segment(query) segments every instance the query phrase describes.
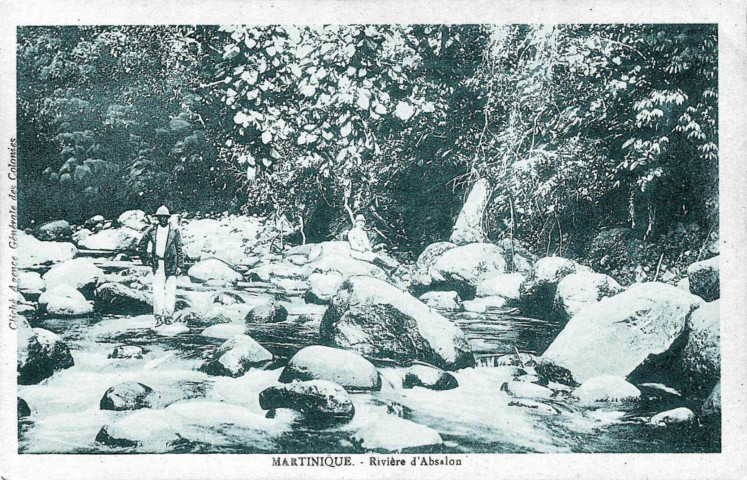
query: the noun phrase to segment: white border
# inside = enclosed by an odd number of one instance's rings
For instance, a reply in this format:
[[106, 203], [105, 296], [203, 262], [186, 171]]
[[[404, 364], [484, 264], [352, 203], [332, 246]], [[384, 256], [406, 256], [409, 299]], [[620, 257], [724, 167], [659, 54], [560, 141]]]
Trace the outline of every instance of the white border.
[[[477, 475], [493, 478], [624, 478], [702, 478], [725, 479], [747, 478], [745, 380], [747, 370], [746, 261], [747, 207], [744, 195], [747, 179], [745, 126], [747, 75], [747, 4], [743, 1], [562, 1], [428, 1], [318, 0], [296, 1], [175, 0], [93, 1], [76, 0], [0, 0], [0, 137], [2, 157], [0, 164], [0, 259], [0, 295], [2, 299], [0, 331], [0, 475], [9, 480], [32, 478], [46, 479], [193, 478], [402, 478], [406, 477], [455, 478]], [[462, 467], [358, 467], [333, 469], [321, 467], [273, 467], [269, 455], [17, 455], [15, 371], [15, 332], [7, 328], [10, 277], [9, 214], [7, 206], [9, 139], [15, 136], [15, 29], [17, 25], [97, 24], [348, 23], [719, 23], [720, 148], [722, 269], [722, 359], [723, 429], [722, 454], [483, 454], [461, 455]]]

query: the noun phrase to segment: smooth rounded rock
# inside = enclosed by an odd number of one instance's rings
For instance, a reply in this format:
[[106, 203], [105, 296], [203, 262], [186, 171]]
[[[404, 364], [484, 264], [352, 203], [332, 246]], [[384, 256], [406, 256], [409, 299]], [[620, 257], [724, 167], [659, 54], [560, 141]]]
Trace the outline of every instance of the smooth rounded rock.
[[272, 354], [250, 336], [242, 334], [234, 336], [225, 342], [214, 351], [211, 358], [202, 365], [200, 370], [210, 375], [221, 376], [238, 377], [244, 375], [250, 368], [267, 365], [273, 358]]
[[141, 383], [129, 381], [121, 383], [110, 387], [104, 394], [99, 405], [102, 410], [112, 410], [116, 411], [131, 410], [146, 408], [152, 408], [158, 400], [158, 394], [150, 387]]
[[60, 285], [47, 290], [41, 294], [38, 301], [40, 313], [50, 316], [73, 317], [90, 315], [93, 311], [93, 306], [86, 299], [81, 292], [70, 286], [66, 285]]
[[403, 381], [403, 388], [407, 389], [415, 387], [421, 387], [433, 390], [448, 390], [456, 388], [459, 386], [457, 379], [452, 374], [431, 366], [421, 365], [414, 365], [406, 371]]
[[657, 426], [665, 426], [677, 424], [690, 423], [694, 422], [696, 418], [694, 413], [689, 409], [685, 407], [681, 407], [659, 413], [653, 416], [650, 420], [650, 424]]
[[279, 378], [279, 382], [288, 383], [298, 380], [304, 381], [317, 379], [331, 381], [340, 385], [348, 391], [381, 390], [381, 378], [375, 366], [370, 362], [355, 352], [324, 346], [315, 345], [301, 349], [291, 358]]
[[312, 380], [310, 381], [299, 381], [283, 385], [270, 387], [262, 391], [259, 396], [260, 407], [265, 410], [281, 408], [289, 408], [301, 412], [309, 422], [321, 424], [344, 422], [348, 421], [354, 416], [355, 410], [353, 403], [345, 390], [338, 384], [324, 380]]
[[276, 323], [286, 321], [288, 314], [287, 309], [282, 305], [275, 301], [271, 301], [253, 307], [247, 314], [245, 318], [245, 322], [251, 324]]

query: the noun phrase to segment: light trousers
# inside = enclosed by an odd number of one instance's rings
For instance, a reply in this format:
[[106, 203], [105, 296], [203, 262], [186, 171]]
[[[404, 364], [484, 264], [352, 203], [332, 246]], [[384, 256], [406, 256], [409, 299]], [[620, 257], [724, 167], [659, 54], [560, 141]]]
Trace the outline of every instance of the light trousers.
[[177, 276], [172, 276], [166, 277], [164, 264], [164, 260], [160, 260], [156, 271], [153, 278], [153, 308], [155, 316], [172, 317], [175, 309], [175, 297], [177, 281]]

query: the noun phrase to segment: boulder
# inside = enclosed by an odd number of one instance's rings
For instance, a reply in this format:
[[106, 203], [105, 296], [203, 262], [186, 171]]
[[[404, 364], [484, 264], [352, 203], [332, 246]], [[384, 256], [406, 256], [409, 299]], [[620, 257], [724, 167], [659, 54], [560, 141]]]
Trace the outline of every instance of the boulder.
[[170, 446], [184, 440], [175, 429], [180, 422], [180, 417], [166, 414], [161, 410], [142, 409], [117, 419], [112, 419], [112, 422], [103, 426], [95, 437], [96, 442], [110, 447], [127, 448], [133, 448], [137, 447], [139, 452], [143, 450], [156, 453], [164, 453]]
[[273, 359], [273, 355], [252, 338], [248, 335], [240, 334], [232, 337], [216, 349], [211, 358], [202, 365], [200, 370], [210, 375], [221, 376], [238, 377], [244, 375], [250, 368], [255, 367], [264, 366]]
[[51, 290], [58, 286], [63, 285], [69, 286], [80, 291], [88, 298], [93, 298], [94, 291], [97, 285], [105, 280], [105, 273], [93, 263], [90, 259], [82, 258], [76, 258], [53, 266], [43, 277], [47, 290]]
[[307, 303], [322, 304], [328, 304], [343, 281], [342, 274], [333, 271], [329, 273], [313, 273], [308, 277], [309, 289], [305, 294], [304, 298]]
[[603, 274], [591, 272], [580, 272], [567, 275], [558, 283], [553, 304], [553, 309], [556, 316], [564, 323], [574, 316], [583, 306], [597, 302], [603, 298], [610, 297], [622, 292], [623, 288], [612, 278]]
[[659, 413], [653, 416], [650, 420], [650, 424], [657, 426], [666, 426], [675, 424], [692, 423], [695, 421], [695, 415], [691, 410], [685, 407], [680, 407], [674, 409]]
[[94, 233], [91, 230], [84, 228], [77, 231], [71, 236], [73, 243], [80, 247], [82, 242], [88, 237]]
[[537, 256], [531, 252], [520, 242], [511, 238], [504, 238], [496, 243], [503, 249], [505, 258], [509, 271], [526, 274], [532, 271], [537, 260]]
[[29, 271], [20, 271], [18, 277], [18, 291], [28, 298], [38, 298], [44, 290], [46, 286], [44, 281], [38, 273]]
[[245, 303], [244, 299], [239, 295], [235, 293], [227, 291], [223, 291], [215, 294], [212, 298], [211, 303], [221, 305], [227, 306]]
[[329, 273], [336, 272], [346, 279], [352, 276], [370, 276], [384, 280], [388, 280], [388, 275], [378, 266], [368, 262], [352, 257], [349, 243], [346, 241], [332, 241], [319, 243], [309, 251], [309, 262], [303, 267], [303, 271], [308, 274], [315, 273]]
[[455, 243], [447, 242], [437, 242], [427, 246], [419, 256], [415, 264], [415, 270], [417, 274], [429, 275], [430, 268], [434, 265], [440, 256], [447, 251], [456, 247]]
[[150, 387], [141, 383], [129, 381], [117, 384], [107, 390], [100, 401], [100, 409], [105, 410], [123, 411], [124, 410], [133, 410], [145, 408], [153, 408], [159, 398], [158, 394]]
[[187, 324], [189, 327], [198, 328], [206, 328], [215, 325], [232, 323], [232, 320], [221, 312], [212, 309], [206, 312], [201, 312], [192, 308], [188, 308], [178, 311], [175, 315], [175, 321]]
[[677, 356], [673, 371], [683, 393], [701, 398], [707, 395], [719, 381], [721, 375], [720, 336], [720, 300], [716, 300], [700, 307], [693, 313], [688, 324], [688, 333], [685, 345]]
[[72, 234], [70, 224], [64, 220], [58, 220], [56, 221], [48, 222], [38, 227], [36, 234], [39, 240], [46, 241], [53, 241], [67, 238]]
[[204, 283], [210, 280], [218, 280], [230, 284], [234, 284], [243, 279], [243, 276], [226, 263], [219, 259], [211, 258], [198, 262], [188, 269], [188, 275], [193, 282]]
[[279, 382], [288, 383], [298, 380], [326, 380], [337, 383], [349, 391], [363, 391], [367, 390], [378, 391], [381, 387], [381, 379], [375, 366], [361, 356], [354, 352], [325, 346], [314, 345], [299, 350], [290, 360], [279, 377]]
[[449, 291], [435, 291], [431, 292], [428, 292], [420, 296], [420, 300], [430, 307], [440, 310], [457, 311], [463, 311], [464, 307], [460, 298], [457, 292]]
[[230, 323], [226, 323], [224, 324], [215, 324], [204, 329], [200, 334], [202, 336], [212, 338], [229, 339], [237, 335], [245, 334], [246, 330], [246, 326], [242, 324]]
[[122, 345], [114, 348], [112, 352], [108, 356], [108, 358], [121, 359], [142, 359], [144, 352], [143, 348], [139, 346], [129, 345]]
[[120, 226], [129, 228], [141, 232], [148, 228], [151, 224], [146, 215], [142, 210], [130, 210], [121, 214], [117, 219], [116, 223]]
[[446, 289], [457, 291], [464, 300], [474, 298], [477, 285], [486, 277], [499, 273], [505, 273], [506, 263], [503, 256], [503, 250], [498, 246], [488, 243], [473, 243], [447, 250], [436, 261], [430, 270], [431, 280], [431, 286], [441, 290]]
[[262, 324], [267, 323], [276, 323], [286, 321], [288, 314], [287, 309], [276, 301], [273, 300], [268, 302], [257, 305], [250, 310], [246, 315], [245, 322], [249, 324], [253, 324], [258, 323]]
[[701, 412], [703, 416], [707, 417], [716, 416], [721, 417], [721, 395], [720, 380], [713, 389], [710, 394], [703, 403], [701, 408]]
[[542, 358], [570, 370], [576, 380], [583, 383], [586, 379], [605, 374], [624, 378], [649, 359], [666, 352], [684, 331], [687, 321], [694, 310], [704, 302], [699, 298], [670, 285], [653, 282], [633, 285], [627, 291], [585, 307], [573, 317], [543, 354]]
[[574, 261], [560, 257], [546, 257], [537, 261], [533, 269], [522, 284], [520, 290], [520, 307], [523, 313], [530, 316], [544, 318], [550, 317], [558, 283], [566, 276], [578, 272], [590, 272], [589, 268], [581, 265]]
[[31, 328], [27, 321], [22, 317], [18, 317], [17, 324], [18, 343], [17, 358], [17, 384], [26, 385], [36, 384], [49, 377], [57, 371], [68, 368], [74, 365], [74, 360], [67, 345], [52, 332], [38, 328]]
[[506, 298], [499, 296], [492, 296], [488, 297], [483, 297], [465, 301], [463, 303], [464, 310], [476, 313], [484, 313], [490, 310], [500, 309], [506, 306]]
[[17, 396], [17, 417], [20, 421], [21, 418], [29, 417], [31, 414], [30, 408], [25, 400]]
[[324, 380], [312, 380], [310, 381], [299, 381], [283, 385], [270, 387], [260, 392], [259, 399], [260, 407], [265, 410], [281, 408], [289, 408], [301, 412], [308, 421], [324, 425], [325, 424], [349, 421], [354, 416], [355, 410], [353, 404], [346, 391], [338, 384]]
[[370, 413], [365, 415], [359, 415], [345, 428], [345, 432], [350, 431], [350, 437], [355, 438], [366, 451], [385, 452], [405, 452], [437, 449], [444, 443], [438, 432], [430, 427], [413, 422], [388, 413], [375, 414]]
[[95, 229], [100, 229], [100, 228], [106, 220], [102, 215], [95, 215], [84, 222], [84, 227], [92, 231]]
[[252, 281], [270, 282], [274, 279], [287, 279], [298, 280], [305, 279], [308, 275], [307, 269], [290, 263], [280, 262], [282, 263], [268, 263], [254, 268], [247, 272], [247, 278]]
[[54, 316], [72, 317], [90, 315], [93, 311], [93, 307], [79, 291], [74, 288], [67, 285], [60, 285], [51, 289], [47, 289], [38, 299], [39, 313]]
[[720, 297], [720, 264], [719, 255], [706, 260], [697, 262], [690, 265], [687, 269], [690, 287], [690, 292], [701, 297], [708, 302], [714, 301]]
[[458, 381], [452, 374], [437, 368], [425, 365], [413, 365], [406, 371], [403, 381], [403, 388], [407, 389], [412, 388], [417, 386], [434, 390], [450, 390], [458, 387]]
[[450, 242], [459, 245], [484, 242], [488, 239], [483, 226], [483, 218], [485, 210], [492, 194], [492, 190], [489, 181], [484, 178], [480, 178], [472, 187], [453, 228], [450, 238]]
[[680, 407], [664, 412], [658, 413], [652, 417], [649, 423], [658, 427], [665, 427], [669, 425], [673, 425], [685, 423], [693, 423], [695, 420], [695, 414], [688, 407]]
[[320, 327], [320, 338], [325, 344], [355, 351], [370, 359], [389, 359], [401, 364], [407, 364], [414, 360], [420, 360], [449, 370], [453, 370], [474, 365], [474, 358], [467, 338], [457, 326], [412, 296], [383, 281], [369, 277], [351, 277], [343, 283], [324, 314]]
[[551, 399], [553, 395], [553, 391], [546, 387], [532, 383], [517, 381], [510, 381], [502, 384], [501, 391], [506, 392], [509, 396], [535, 400], [546, 400]]
[[133, 289], [118, 283], [107, 282], [98, 286], [95, 291], [95, 296], [94, 307], [96, 311], [105, 314], [116, 314], [137, 315], [151, 313], [153, 310], [152, 297], [138, 290]]
[[79, 241], [78, 245], [82, 248], [94, 250], [119, 251], [134, 251], [142, 235], [139, 231], [128, 227], [119, 227], [121, 228], [103, 230], [97, 233], [87, 236]]
[[476, 296], [480, 297], [499, 296], [511, 301], [515, 301], [519, 300], [520, 294], [520, 288], [525, 279], [523, 273], [499, 273], [484, 277], [478, 284], [476, 290]]
[[72, 243], [40, 241], [33, 237], [21, 231], [17, 232], [18, 242], [18, 264], [19, 268], [26, 268], [34, 266], [67, 261], [75, 257], [78, 252], [77, 248]]
[[601, 375], [589, 379], [583, 382], [580, 387], [573, 391], [572, 396], [580, 401], [584, 403], [605, 402], [625, 402], [638, 400], [641, 396], [640, 390], [628, 382], [623, 378], [610, 375]]

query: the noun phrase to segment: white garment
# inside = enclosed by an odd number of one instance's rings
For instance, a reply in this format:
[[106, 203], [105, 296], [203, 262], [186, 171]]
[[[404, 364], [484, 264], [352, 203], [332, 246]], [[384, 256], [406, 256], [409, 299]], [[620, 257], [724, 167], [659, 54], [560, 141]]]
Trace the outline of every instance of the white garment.
[[175, 309], [175, 297], [177, 281], [177, 276], [172, 276], [166, 277], [165, 272], [164, 260], [159, 260], [157, 269], [153, 278], [153, 307], [155, 316], [172, 317]]
[[156, 235], [155, 256], [162, 259], [164, 255], [169, 232], [169, 225], [164, 227], [159, 224], [156, 231]]
[[358, 252], [369, 252], [372, 250], [369, 237], [367, 233], [363, 229], [356, 226], [351, 229], [348, 234], [348, 240], [350, 244], [352, 250]]

